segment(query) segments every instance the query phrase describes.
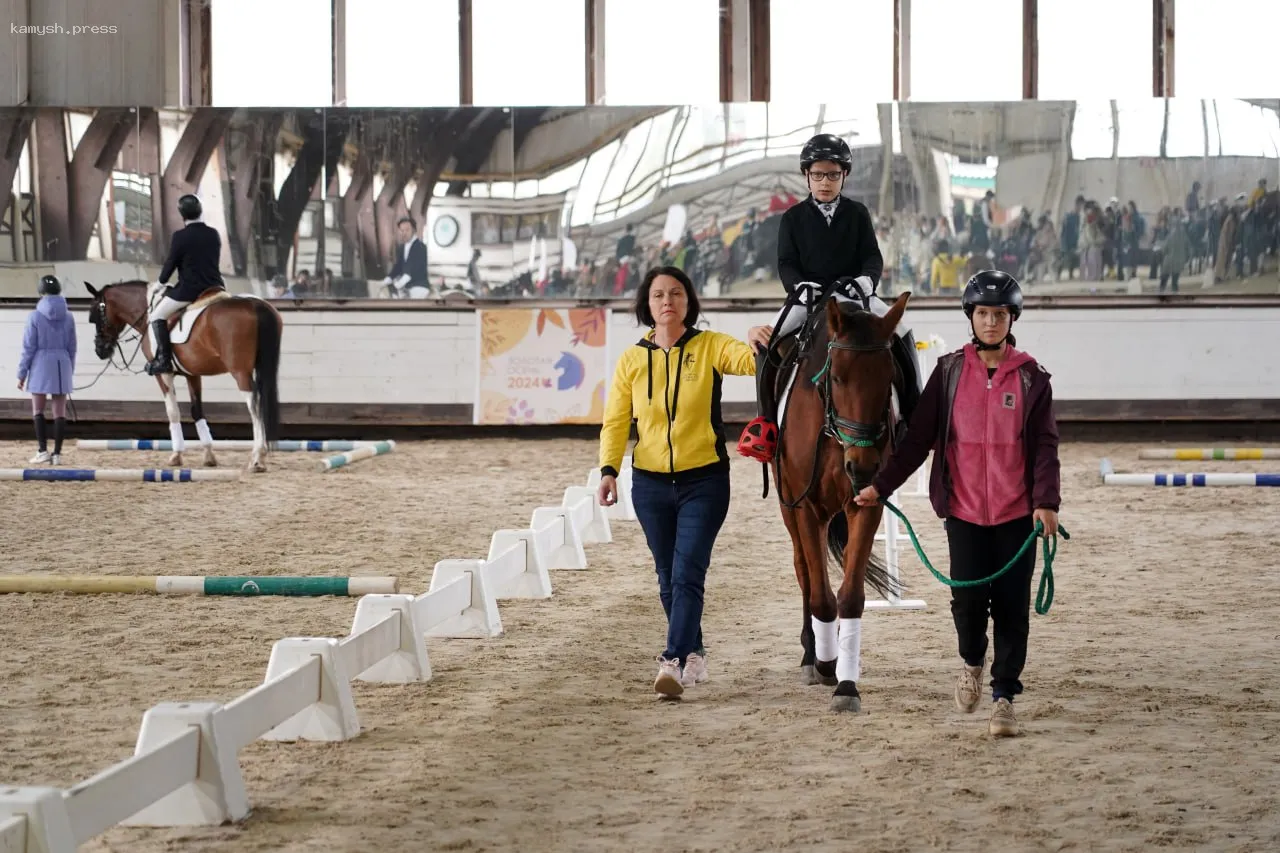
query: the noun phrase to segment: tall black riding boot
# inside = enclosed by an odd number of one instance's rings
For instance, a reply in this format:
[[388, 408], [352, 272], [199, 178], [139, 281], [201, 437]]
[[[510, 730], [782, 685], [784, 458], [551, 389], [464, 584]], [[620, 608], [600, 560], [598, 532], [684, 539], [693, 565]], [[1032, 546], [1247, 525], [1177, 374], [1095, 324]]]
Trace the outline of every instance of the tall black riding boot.
[[43, 413], [33, 415], [33, 420], [36, 438], [39, 452], [43, 453], [47, 451], [46, 420]]
[[145, 371], [151, 375], [159, 375], [173, 372], [169, 331], [167, 320], [155, 320], [151, 324], [153, 335], [156, 342], [156, 351], [155, 356], [146, 366]]
[[61, 454], [65, 431], [66, 418], [58, 417], [54, 419], [53, 430], [53, 436], [54, 444], [53, 455], [57, 456]]

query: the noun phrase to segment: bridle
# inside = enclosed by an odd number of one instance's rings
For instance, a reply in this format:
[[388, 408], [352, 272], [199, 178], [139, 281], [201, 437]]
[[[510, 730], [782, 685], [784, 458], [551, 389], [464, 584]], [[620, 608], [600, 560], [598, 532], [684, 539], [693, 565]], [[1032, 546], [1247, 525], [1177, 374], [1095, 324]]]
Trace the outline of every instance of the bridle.
[[[871, 344], [857, 344], [830, 340], [827, 344], [827, 356], [821, 369], [810, 379], [824, 402], [823, 425], [814, 448], [814, 455], [810, 478], [803, 492], [791, 502], [784, 499], [780, 460], [775, 463], [780, 504], [787, 509], [793, 509], [800, 504], [816, 484], [820, 470], [821, 441], [824, 436], [833, 438], [839, 442], [844, 451], [854, 447], [864, 448], [875, 447], [883, 438], [888, 428], [892, 391], [886, 400], [884, 412], [875, 424], [843, 418], [836, 410], [831, 387], [831, 373], [832, 353], [837, 350], [856, 352], [873, 352], [889, 350], [891, 346], [889, 341]], [[802, 360], [810, 342], [806, 334], [798, 346], [801, 350], [799, 357]], [[780, 457], [782, 446], [782, 431], [786, 426], [780, 423], [778, 444]], [[864, 310], [869, 311], [869, 298], [863, 295]]]
[[[105, 374], [106, 370], [115, 365], [115, 357], [117, 353], [122, 363], [119, 367], [127, 372], [137, 374], [142, 372], [133, 369], [131, 365], [141, 348], [146, 334], [138, 331], [137, 325], [147, 314], [146, 308], [135, 320], [122, 326], [115, 334], [109, 349], [110, 354], [105, 359], [106, 363], [96, 376], [86, 385], [72, 390], [79, 391], [92, 387]], [[103, 328], [107, 323], [108, 311], [106, 296], [107, 289], [112, 285], [105, 285], [95, 300], [88, 319], [95, 327], [95, 337], [106, 337]], [[137, 336], [137, 343], [132, 354], [126, 357], [120, 337], [127, 330], [132, 330]]]
[[843, 418], [835, 410], [831, 385], [831, 363], [833, 350], [864, 352], [887, 350], [891, 347], [888, 341], [878, 344], [859, 345], [833, 341], [827, 344], [828, 354], [821, 370], [810, 381], [817, 386], [824, 401], [824, 420], [823, 433], [838, 440], [845, 450], [855, 447], [866, 448], [875, 446], [884, 435], [887, 427], [888, 400], [884, 412], [877, 423], [867, 423]]

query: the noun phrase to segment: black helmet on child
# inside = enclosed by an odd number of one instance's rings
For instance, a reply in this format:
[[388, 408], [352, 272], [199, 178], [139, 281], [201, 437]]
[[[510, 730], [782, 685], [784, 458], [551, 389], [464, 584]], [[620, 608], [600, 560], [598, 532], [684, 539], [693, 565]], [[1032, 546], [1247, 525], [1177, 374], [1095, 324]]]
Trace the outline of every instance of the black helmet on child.
[[199, 218], [202, 214], [202, 206], [198, 197], [192, 194], [185, 194], [178, 201], [178, 210], [184, 221], [192, 221]]
[[60, 295], [62, 289], [59, 279], [53, 275], [45, 275], [40, 280], [38, 290], [39, 295]]
[[965, 314], [971, 319], [976, 306], [1003, 307], [1008, 309], [1014, 321], [1020, 317], [1023, 305], [1023, 297], [1019, 283], [1013, 276], [999, 270], [985, 270], [977, 273], [969, 279], [962, 296], [962, 303]]
[[852, 161], [851, 149], [844, 140], [834, 134], [820, 134], [813, 137], [803, 146], [801, 154], [801, 165], [802, 173], [808, 170], [813, 163], [824, 161], [831, 161], [840, 164], [847, 173], [851, 169]]

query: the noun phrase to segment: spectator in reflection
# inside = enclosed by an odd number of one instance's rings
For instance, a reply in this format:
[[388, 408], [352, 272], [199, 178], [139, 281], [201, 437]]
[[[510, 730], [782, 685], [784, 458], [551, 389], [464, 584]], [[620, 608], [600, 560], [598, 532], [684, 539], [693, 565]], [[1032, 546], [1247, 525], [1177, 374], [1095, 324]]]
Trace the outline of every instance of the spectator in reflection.
[[482, 254], [480, 248], [475, 248], [471, 259], [468, 265], [466, 275], [469, 288], [476, 296], [488, 296], [489, 292], [487, 287], [479, 271], [479, 260]]
[[383, 281], [384, 285], [391, 285], [399, 298], [427, 298], [430, 293], [426, 247], [418, 237], [416, 222], [410, 217], [404, 217], [398, 221], [397, 226], [400, 243], [391, 272]]
[[628, 224], [625, 228], [623, 236], [618, 239], [615, 252], [615, 259], [620, 262], [634, 255], [636, 246], [636, 239], [634, 233], [634, 225]]

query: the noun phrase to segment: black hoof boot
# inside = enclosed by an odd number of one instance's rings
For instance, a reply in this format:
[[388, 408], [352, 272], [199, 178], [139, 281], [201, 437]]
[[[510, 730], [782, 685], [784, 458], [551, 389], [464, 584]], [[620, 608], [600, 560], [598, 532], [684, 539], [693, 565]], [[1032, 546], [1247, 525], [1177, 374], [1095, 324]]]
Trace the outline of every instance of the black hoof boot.
[[830, 706], [832, 711], [839, 712], [860, 713], [860, 697], [855, 683], [851, 681], [840, 681], [833, 695]]
[[836, 661], [831, 661], [827, 662], [819, 661], [815, 663], [815, 669], [820, 679], [820, 683], [826, 686], [834, 686], [838, 684], [838, 680], [836, 676]]

